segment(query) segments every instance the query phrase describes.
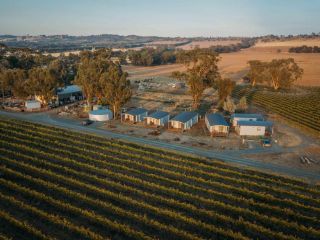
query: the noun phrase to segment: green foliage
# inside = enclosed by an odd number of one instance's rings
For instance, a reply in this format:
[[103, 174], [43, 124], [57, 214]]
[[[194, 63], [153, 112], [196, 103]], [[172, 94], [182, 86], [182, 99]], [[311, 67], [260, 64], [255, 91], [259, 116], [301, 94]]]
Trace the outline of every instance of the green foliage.
[[262, 62], [258, 60], [249, 61], [249, 71], [247, 77], [250, 81], [252, 86], [254, 86], [258, 83], [264, 82], [271, 86], [276, 90], [281, 89], [290, 88], [295, 81], [302, 77], [303, 71], [294, 60], [292, 57], [287, 59], [274, 59], [270, 62]]
[[[242, 170], [222, 162], [180, 155], [160, 150], [84, 134], [80, 134], [56, 128], [8, 119], [1, 119], [0, 124], [1, 137], [0, 142], [1, 177], [0, 202], [12, 219], [6, 227], [23, 222], [22, 230], [36, 238], [43, 236], [47, 239], [107, 239], [111, 238], [124, 239], [204, 239], [208, 238], [223, 239], [319, 239], [319, 203], [320, 189], [294, 179], [286, 178], [251, 170]], [[4, 233], [15, 238], [18, 232], [10, 231]], [[1, 234], [5, 229], [0, 229]]]

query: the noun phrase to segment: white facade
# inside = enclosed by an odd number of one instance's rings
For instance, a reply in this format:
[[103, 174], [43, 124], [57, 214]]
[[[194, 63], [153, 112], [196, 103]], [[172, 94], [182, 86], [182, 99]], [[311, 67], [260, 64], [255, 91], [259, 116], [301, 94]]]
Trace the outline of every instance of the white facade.
[[102, 110], [95, 110], [90, 112], [89, 115], [89, 119], [92, 121], [108, 121], [112, 119], [113, 118], [113, 114], [111, 110], [107, 109], [102, 109], [104, 110], [100, 109]]
[[266, 131], [266, 127], [264, 126], [250, 126], [240, 125], [242, 126], [237, 126], [236, 129], [237, 133], [241, 136], [264, 136]]
[[141, 122], [143, 121], [146, 116], [147, 118], [148, 113], [147, 112], [143, 112], [145, 113], [142, 113], [135, 115], [130, 114], [126, 113], [124, 115], [124, 119], [127, 120], [131, 121], [132, 122]]
[[26, 101], [25, 104], [26, 109], [29, 110], [37, 110], [41, 109], [41, 103], [39, 101], [31, 100], [30, 101]]
[[170, 116], [168, 115], [166, 116], [165, 116], [159, 119], [155, 118], [148, 116], [150, 117], [146, 117], [146, 123], [149, 125], [164, 126], [167, 122], [168, 124]]
[[171, 125], [172, 128], [176, 128], [180, 129], [180, 128], [184, 130], [190, 129], [192, 126], [198, 122], [198, 115], [196, 115], [190, 119], [189, 120], [185, 122], [174, 120], [172, 120], [170, 121]]

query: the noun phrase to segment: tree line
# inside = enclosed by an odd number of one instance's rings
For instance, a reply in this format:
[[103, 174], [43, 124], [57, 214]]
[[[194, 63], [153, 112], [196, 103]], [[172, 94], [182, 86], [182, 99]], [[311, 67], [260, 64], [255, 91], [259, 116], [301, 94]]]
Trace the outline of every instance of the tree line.
[[[168, 46], [162, 46], [155, 48], [149, 47], [143, 48], [139, 50], [129, 50], [127, 54], [129, 59], [133, 65], [142, 66], [146, 66], [159, 65], [173, 63], [183, 63], [188, 60], [190, 54], [193, 54], [194, 50], [198, 51], [198, 46], [191, 50], [186, 50], [173, 48]], [[212, 46], [205, 49], [205, 51], [215, 53], [224, 53], [235, 52], [240, 50], [244, 48], [249, 48], [255, 43], [255, 39], [243, 39], [240, 43], [223, 46], [222, 45]]]
[[304, 46], [297, 47], [293, 47], [289, 49], [289, 52], [294, 53], [320, 53], [320, 47], [316, 46], [310, 46], [302, 45]]

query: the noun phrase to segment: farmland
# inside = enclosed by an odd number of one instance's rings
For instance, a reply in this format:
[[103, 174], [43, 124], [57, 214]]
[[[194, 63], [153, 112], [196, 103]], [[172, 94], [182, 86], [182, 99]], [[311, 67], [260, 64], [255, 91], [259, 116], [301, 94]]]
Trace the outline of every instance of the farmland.
[[[236, 52], [230, 53], [224, 53], [220, 54], [221, 60], [219, 63], [220, 72], [225, 77], [229, 77], [234, 80], [239, 80], [246, 74], [248, 67], [247, 62], [250, 60], [256, 60], [269, 61], [273, 59], [286, 58], [294, 58], [297, 63], [304, 69], [304, 73], [302, 79], [296, 82], [297, 85], [308, 86], [320, 86], [320, 68], [316, 67], [320, 65], [320, 53], [289, 53], [288, 50], [291, 47], [305, 45], [311, 46], [320, 44], [320, 39], [316, 39], [283, 41], [259, 42], [253, 47]], [[172, 71], [180, 71], [185, 69], [183, 65], [179, 64], [173, 64], [169, 65], [165, 65], [148, 67], [141, 67], [129, 66], [125, 69], [130, 73], [130, 78], [134, 79], [158, 76], [169, 76]]]
[[222, 162], [165, 152], [161, 150], [73, 132], [51, 127], [6, 118], [2, 118], [0, 124], [1, 137], [0, 141], [1, 177], [0, 201], [2, 206], [0, 212], [0, 236], [5, 239], [171, 239], [320, 239], [319, 203], [320, 188], [297, 180], [264, 173], [252, 170], [242, 170]]
[[320, 108], [319, 104], [320, 100], [320, 88], [308, 89], [305, 90], [301, 93], [281, 93], [258, 90], [257, 89], [253, 90], [249, 87], [242, 87], [238, 86], [234, 91], [233, 96], [239, 98], [243, 96], [247, 96], [252, 102], [258, 106], [262, 107], [268, 111], [278, 114], [296, 124], [296, 125], [304, 127], [314, 132], [318, 135], [320, 132]]

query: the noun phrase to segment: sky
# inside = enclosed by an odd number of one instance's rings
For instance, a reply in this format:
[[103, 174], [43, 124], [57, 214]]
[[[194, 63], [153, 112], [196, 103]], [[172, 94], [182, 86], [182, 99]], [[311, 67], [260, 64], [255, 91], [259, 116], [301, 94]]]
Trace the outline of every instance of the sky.
[[103, 34], [138, 35], [149, 36], [188, 37], [203, 36], [207, 37], [226, 36], [257, 36], [271, 34], [281, 35], [320, 32], [320, 0], [0, 0], [0, 34], [27, 35], [25, 34], [36, 35], [43, 34], [50, 35], [57, 34], [80, 35]]

